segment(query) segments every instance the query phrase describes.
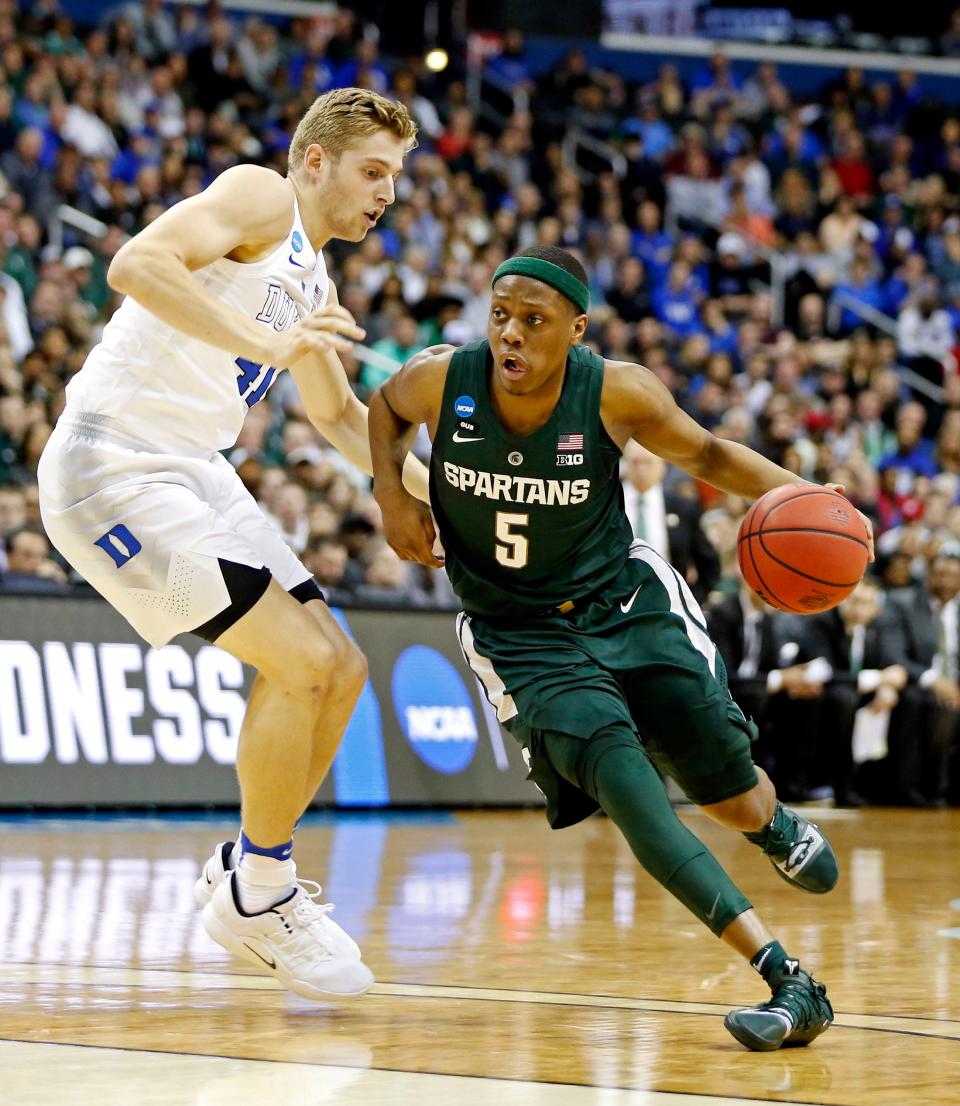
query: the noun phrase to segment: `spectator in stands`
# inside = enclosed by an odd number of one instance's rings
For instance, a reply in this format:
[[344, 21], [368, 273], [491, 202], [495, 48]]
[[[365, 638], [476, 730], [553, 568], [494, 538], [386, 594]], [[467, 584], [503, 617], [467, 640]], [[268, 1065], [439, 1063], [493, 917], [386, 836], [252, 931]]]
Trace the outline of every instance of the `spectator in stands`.
[[[898, 715], [897, 724], [908, 733], [916, 722], [916, 703], [910, 699], [900, 700], [908, 680], [906, 642], [899, 613], [885, 606], [878, 580], [867, 577], [839, 607], [809, 620], [810, 650], [831, 665], [831, 693], [834, 705], [829, 727], [819, 731], [818, 757], [839, 806], [860, 805], [862, 799], [854, 788], [856, 761], [866, 759], [866, 751], [854, 750], [854, 732], [858, 710], [866, 708], [875, 715]], [[883, 747], [873, 750], [873, 760], [884, 754]]]
[[[419, 326], [411, 314], [404, 312], [393, 320], [390, 333], [373, 344], [372, 350], [381, 357], [376, 361], [363, 363], [359, 378], [360, 386], [368, 392], [372, 392], [400, 366], [427, 344], [419, 341]], [[391, 369], [379, 359], [384, 357], [394, 364]]]
[[942, 382], [944, 363], [956, 344], [956, 337], [953, 324], [947, 312], [938, 308], [936, 293], [925, 291], [917, 298], [916, 302], [905, 307], [897, 321], [897, 337], [899, 350], [911, 368], [938, 384]]
[[942, 802], [949, 796], [954, 803], [960, 802], [960, 779], [957, 775], [956, 749], [960, 727], [960, 565], [960, 557], [951, 549], [935, 557], [930, 565], [927, 585], [915, 584], [892, 593], [891, 601], [901, 613], [907, 645], [906, 667], [918, 690], [915, 694], [918, 715], [917, 724], [901, 733], [899, 743], [890, 749], [884, 782], [897, 798], [914, 806]]
[[900, 407], [896, 414], [896, 447], [879, 458], [877, 465], [881, 471], [892, 468], [911, 473], [914, 477], [921, 476], [933, 477], [936, 473], [937, 467], [933, 442], [923, 436], [923, 430], [927, 420], [926, 412], [920, 403], [912, 402]]
[[15, 593], [41, 591], [64, 593], [67, 579], [64, 570], [50, 558], [50, 545], [43, 531], [37, 527], [25, 525], [8, 534], [5, 541], [6, 549], [6, 568], [0, 580], [0, 592]]
[[857, 304], [876, 311], [882, 311], [886, 305], [886, 297], [882, 286], [873, 273], [870, 262], [862, 258], [855, 258], [851, 264], [849, 280], [837, 283], [832, 291], [830, 303], [830, 315], [833, 320], [830, 329], [833, 336], [844, 337], [850, 335], [856, 328], [863, 325], [864, 317], [857, 309]]
[[342, 591], [352, 592], [365, 581], [365, 575], [359, 565], [350, 559], [346, 544], [332, 536], [320, 536], [310, 540], [305, 553], [304, 562], [323, 589], [331, 588]]
[[818, 776], [815, 747], [809, 735], [817, 733], [822, 721], [825, 682], [829, 679], [830, 667], [821, 659], [814, 660], [802, 646], [803, 622], [768, 607], [737, 575], [733, 594], [713, 593], [705, 609], [709, 632], [724, 663], [732, 696], [758, 728], [755, 758], [775, 781], [778, 793], [789, 793], [794, 802], [811, 798], [811, 781]]
[[700, 331], [699, 304], [701, 297], [696, 290], [689, 265], [681, 261], [672, 263], [665, 284], [654, 291], [652, 298], [655, 315], [672, 333], [676, 338], [685, 338]]
[[646, 541], [684, 576], [700, 600], [712, 590], [720, 576], [720, 565], [718, 555], [703, 530], [701, 512], [695, 492], [685, 480], [682, 487], [688, 494], [664, 486], [664, 480], [668, 472], [665, 461], [631, 440], [624, 451], [624, 473], [623, 484], [625, 509], [636, 537]]

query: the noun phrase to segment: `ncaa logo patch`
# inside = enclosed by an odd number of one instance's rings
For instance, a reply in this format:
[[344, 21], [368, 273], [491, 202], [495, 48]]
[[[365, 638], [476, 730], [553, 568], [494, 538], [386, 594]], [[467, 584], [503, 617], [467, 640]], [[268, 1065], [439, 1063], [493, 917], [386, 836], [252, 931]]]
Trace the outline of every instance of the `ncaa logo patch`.
[[391, 680], [391, 689], [394, 707], [400, 726], [417, 756], [428, 766], [438, 772], [450, 775], [463, 771], [473, 760], [478, 744], [478, 734], [473, 706], [468, 689], [454, 665], [438, 651], [423, 645], [414, 645], [404, 650], [395, 663]]
[[476, 408], [475, 400], [469, 396], [464, 395], [457, 398], [454, 404], [455, 414], [461, 418], [468, 418], [473, 415]]
[[303, 238], [299, 231], [294, 231], [291, 237], [291, 246], [293, 251], [298, 253], [303, 251]]

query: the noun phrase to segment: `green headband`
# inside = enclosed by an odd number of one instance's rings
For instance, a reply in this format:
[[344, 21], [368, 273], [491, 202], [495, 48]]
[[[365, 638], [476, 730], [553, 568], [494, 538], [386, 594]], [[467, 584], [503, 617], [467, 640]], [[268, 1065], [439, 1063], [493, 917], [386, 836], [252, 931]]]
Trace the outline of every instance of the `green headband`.
[[493, 286], [502, 277], [513, 274], [526, 276], [543, 282], [554, 288], [570, 299], [582, 314], [589, 312], [590, 296], [588, 287], [577, 278], [559, 266], [542, 258], [527, 256], [521, 256], [507, 259], [495, 271], [492, 281]]

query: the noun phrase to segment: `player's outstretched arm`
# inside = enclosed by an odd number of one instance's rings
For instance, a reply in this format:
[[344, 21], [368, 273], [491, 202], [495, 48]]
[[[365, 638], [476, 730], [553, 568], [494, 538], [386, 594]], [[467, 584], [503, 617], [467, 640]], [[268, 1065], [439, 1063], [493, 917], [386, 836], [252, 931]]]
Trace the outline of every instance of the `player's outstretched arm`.
[[[309, 420], [338, 451], [359, 469], [369, 475], [373, 475], [368, 425], [368, 408], [357, 399], [350, 386], [344, 368], [336, 352], [331, 350], [318, 354], [308, 354], [290, 366]], [[428, 474], [426, 468], [411, 452], [404, 458], [403, 481], [405, 488], [424, 504], [429, 502]], [[334, 305], [338, 303], [337, 287], [330, 281], [328, 303]]]
[[114, 290], [129, 295], [177, 331], [258, 363], [284, 367], [304, 354], [331, 348], [347, 349], [364, 335], [348, 311], [338, 305], [314, 314], [280, 335], [248, 318], [216, 297], [192, 273], [238, 250], [256, 256], [282, 240], [289, 230], [293, 198], [287, 181], [271, 170], [255, 166], [237, 166], [222, 173], [204, 192], [176, 204], [123, 246], [112, 260], [107, 279]]
[[626, 363], [607, 362], [602, 403], [603, 420], [613, 439], [624, 444], [629, 437], [676, 466], [724, 491], [751, 499], [757, 498], [773, 488], [789, 483], [802, 484], [806, 481], [746, 446], [717, 438], [679, 408], [670, 392], [654, 374], [647, 369]]
[[[621, 445], [631, 438], [676, 466], [723, 491], [750, 499], [758, 498], [774, 488], [787, 484], [807, 484], [805, 480], [744, 445], [717, 438], [679, 408], [670, 392], [654, 374], [647, 369], [627, 363], [607, 362], [602, 401], [602, 417], [608, 432]], [[870, 561], [874, 559], [872, 522], [860, 512], [870, 538]], [[828, 484], [828, 488], [843, 493], [843, 486]]]
[[374, 495], [382, 511], [386, 540], [401, 558], [436, 567], [443, 565], [443, 557], [435, 554], [436, 531], [429, 510], [412, 498], [403, 488], [402, 479], [403, 464], [419, 425], [425, 423], [432, 429], [436, 424], [452, 347], [429, 347], [412, 358], [370, 398], [369, 433], [374, 474]]

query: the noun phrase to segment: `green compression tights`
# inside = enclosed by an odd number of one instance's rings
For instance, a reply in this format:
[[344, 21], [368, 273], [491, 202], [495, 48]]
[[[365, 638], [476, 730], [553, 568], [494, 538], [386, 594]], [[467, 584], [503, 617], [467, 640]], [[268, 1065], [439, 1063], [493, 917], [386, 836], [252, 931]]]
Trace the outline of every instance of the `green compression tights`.
[[718, 937], [732, 920], [752, 907], [704, 844], [679, 821], [660, 779], [633, 731], [621, 723], [603, 728], [586, 741], [553, 730], [544, 734], [543, 749], [557, 773], [595, 799], [623, 834], [640, 864]]

